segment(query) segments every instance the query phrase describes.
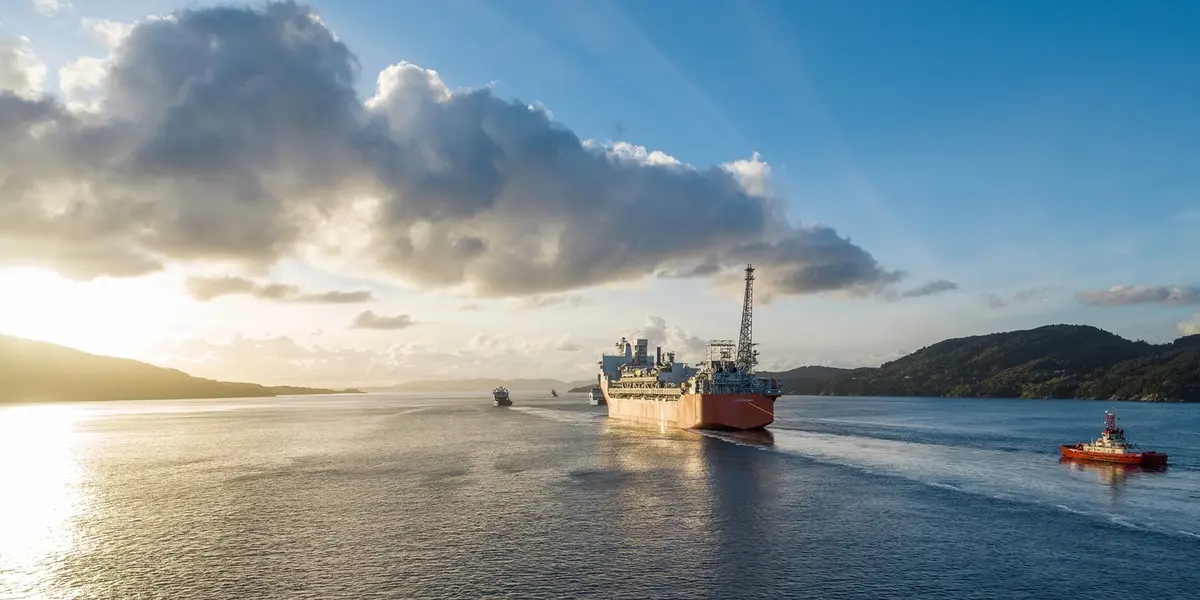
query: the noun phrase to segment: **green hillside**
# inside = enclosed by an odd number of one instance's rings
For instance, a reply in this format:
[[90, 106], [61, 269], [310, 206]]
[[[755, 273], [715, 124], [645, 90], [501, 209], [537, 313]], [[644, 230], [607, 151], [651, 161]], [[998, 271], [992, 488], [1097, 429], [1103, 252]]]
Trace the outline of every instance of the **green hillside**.
[[1157, 401], [1200, 401], [1200, 335], [1187, 336], [1171, 343], [1158, 345], [1132, 341], [1092, 326], [1051, 325], [1033, 329], [945, 340], [875, 368], [806, 373], [803, 377], [788, 376], [795, 371], [774, 374], [784, 380], [784, 389], [802, 394], [833, 395], [1060, 398], [1076, 398]]

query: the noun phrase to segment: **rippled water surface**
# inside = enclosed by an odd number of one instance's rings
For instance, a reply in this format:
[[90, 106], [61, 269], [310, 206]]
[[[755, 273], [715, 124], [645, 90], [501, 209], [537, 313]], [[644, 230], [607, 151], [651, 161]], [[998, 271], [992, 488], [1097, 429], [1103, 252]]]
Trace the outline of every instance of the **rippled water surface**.
[[1059, 462], [1054, 444], [1095, 437], [1107, 405], [1078, 401], [781, 398], [773, 434], [768, 437], [630, 428], [611, 423], [581, 395], [537, 399], [514, 393], [514, 408], [493, 408], [485, 395], [424, 397], [393, 395], [13, 406], [0, 409], [0, 599], [12, 598], [808, 598], [1188, 598], [1200, 585], [1200, 405], [1123, 404], [1117, 408], [1131, 440], [1172, 454], [1165, 473]]

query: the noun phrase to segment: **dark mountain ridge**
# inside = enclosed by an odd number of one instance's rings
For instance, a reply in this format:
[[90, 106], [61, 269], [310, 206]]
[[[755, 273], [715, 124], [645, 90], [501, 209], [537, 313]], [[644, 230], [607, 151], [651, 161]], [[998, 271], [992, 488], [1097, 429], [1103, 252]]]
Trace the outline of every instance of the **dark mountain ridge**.
[[357, 390], [340, 390], [287, 386], [265, 386], [251, 383], [227, 382], [194, 377], [175, 369], [164, 368], [133, 360], [96, 355], [44, 342], [0, 335], [0, 402], [34, 402], [253, 397], [339, 393], [361, 393]]

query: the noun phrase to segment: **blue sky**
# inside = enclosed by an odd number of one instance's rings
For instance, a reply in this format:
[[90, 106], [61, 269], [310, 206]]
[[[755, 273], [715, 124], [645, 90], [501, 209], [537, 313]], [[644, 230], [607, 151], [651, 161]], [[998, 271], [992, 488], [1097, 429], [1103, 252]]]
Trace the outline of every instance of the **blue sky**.
[[[542, 102], [582, 137], [627, 139], [702, 166], [760, 153], [772, 166], [797, 219], [829, 223], [906, 269], [927, 270], [974, 287], [1051, 285], [1068, 276], [1083, 286], [1116, 285], [1136, 276], [1175, 282], [1194, 275], [1184, 258], [1197, 228], [1186, 216], [1200, 206], [1200, 120], [1193, 106], [1200, 95], [1200, 42], [1195, 35], [1200, 8], [1089, 2], [750, 2], [706, 3], [702, 12], [691, 2], [558, 3], [519, 1], [509, 2], [390, 3], [387, 11], [367, 4], [322, 7], [330, 23], [350, 39], [370, 40], [358, 53], [368, 74], [401, 57], [437, 69], [451, 85], [474, 86], [497, 80], [497, 94]], [[1031, 260], [1052, 255], [1061, 266]]]
[[[360, 97], [372, 96], [378, 72], [403, 60], [437, 72], [452, 90], [490, 85], [498, 97], [540, 103], [580, 138], [632, 142], [702, 168], [759, 154], [771, 167], [772, 188], [793, 222], [827, 224], [873, 255], [883, 267], [908, 272], [910, 284], [939, 279], [957, 283], [957, 291], [893, 302], [815, 294], [777, 300], [758, 312], [764, 359], [777, 363], [870, 364], [948, 337], [1062, 322], [1094, 324], [1133, 338], [1164, 341], [1179, 335], [1200, 308], [1192, 302], [1114, 301], [1100, 307], [1079, 302], [1076, 293], [1115, 286], [1197, 286], [1196, 250], [1200, 237], [1200, 79], [1200, 4], [1118, 2], [770, 2], [569, 2], [510, 0], [499, 2], [312, 2], [317, 12], [360, 59]], [[577, 315], [563, 308], [500, 317], [492, 310], [429, 317], [446, 327], [436, 335], [404, 330], [416, 344], [463, 344], [479, 335], [558, 338], [563, 331], [587, 350], [557, 368], [588, 376], [593, 354], [652, 315], [701, 338], [734, 336], [738, 304], [699, 281], [660, 281], [587, 292], [590, 328], [579, 329]], [[49, 17], [36, 11], [32, 0], [3, 0], [3, 30], [27, 37], [48, 70], [46, 90], [55, 92], [57, 69], [84, 54], [103, 56], [103, 47], [84, 36], [82, 18], [101, 18], [124, 22], [204, 3], [79, 1]], [[394, 311], [433, 314], [455, 299], [395, 281], [377, 282], [294, 262], [276, 266], [274, 272], [339, 287], [349, 281], [374, 287]], [[213, 330], [188, 329], [194, 339], [284, 336], [310, 348], [322, 342], [286, 325], [237, 320], [249, 309], [230, 300], [225, 307], [199, 306]], [[364, 342], [342, 336], [337, 346], [382, 349], [396, 340]], [[124, 353], [147, 358], [149, 346]]]

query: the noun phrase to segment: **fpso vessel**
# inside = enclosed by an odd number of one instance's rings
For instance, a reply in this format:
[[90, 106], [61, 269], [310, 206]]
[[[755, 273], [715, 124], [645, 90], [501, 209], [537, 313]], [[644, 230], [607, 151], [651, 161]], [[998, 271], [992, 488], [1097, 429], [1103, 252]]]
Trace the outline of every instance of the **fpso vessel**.
[[753, 368], [757, 361], [757, 352], [752, 341], [753, 267], [749, 265], [745, 268], [746, 282], [740, 338], [737, 344], [730, 340], [714, 340], [707, 343], [705, 360], [694, 366], [675, 360], [675, 353], [657, 348], [653, 357], [648, 354], [648, 339], [637, 339], [632, 346], [624, 337], [616, 344], [617, 354], [602, 354], [598, 376], [599, 386], [608, 407], [608, 418], [640, 424], [687, 428], [737, 430], [762, 429], [774, 421], [774, 402], [781, 394], [779, 380], [755, 376]]

